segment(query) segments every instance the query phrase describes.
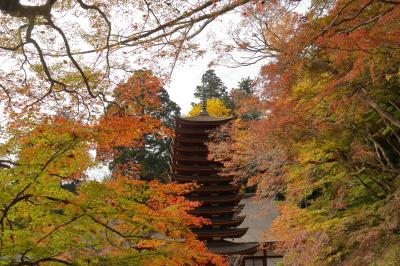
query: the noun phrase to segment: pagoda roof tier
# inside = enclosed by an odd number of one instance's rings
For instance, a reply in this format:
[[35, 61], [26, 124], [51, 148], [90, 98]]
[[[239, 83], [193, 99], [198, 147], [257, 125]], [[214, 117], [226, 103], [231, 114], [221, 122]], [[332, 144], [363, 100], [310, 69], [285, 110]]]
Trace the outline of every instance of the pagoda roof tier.
[[209, 170], [215, 170], [219, 171], [223, 166], [222, 167], [221, 163], [212, 161], [201, 161], [195, 162], [185, 161], [181, 161], [175, 160], [174, 164], [172, 165], [178, 168], [186, 169], [193, 169], [203, 171], [200, 169]]
[[208, 147], [205, 146], [201, 147], [191, 146], [193, 147], [188, 146], [176, 145], [174, 147], [174, 151], [189, 152], [204, 153], [208, 153]]
[[211, 192], [209, 193], [216, 192], [224, 192], [233, 191], [237, 191], [240, 189], [240, 185], [209, 185], [207, 186], [200, 186], [200, 187], [195, 189], [194, 192]]
[[230, 205], [226, 206], [203, 206], [196, 208], [193, 210], [189, 211], [189, 213], [194, 214], [204, 215], [223, 214], [229, 214], [236, 213], [242, 210], [244, 206], [243, 204], [239, 204], [241, 205], [234, 206]]
[[187, 200], [188, 199], [192, 201], [199, 201], [205, 203], [223, 203], [234, 202], [238, 202], [243, 198], [243, 194], [233, 194], [235, 195], [219, 196], [187, 196]]
[[209, 218], [210, 222], [211, 220], [211, 225], [225, 225], [235, 227], [241, 225], [245, 218], [245, 216], [237, 216], [231, 217], [227, 216], [229, 217], [221, 217]]
[[175, 129], [175, 134], [176, 136], [181, 135], [189, 135], [204, 136], [208, 136], [212, 131], [212, 129], [207, 129], [188, 127], [180, 127]]
[[205, 143], [209, 141], [210, 141], [208, 137], [207, 139], [207, 136], [203, 137], [198, 137], [194, 138], [186, 137], [181, 137], [177, 139], [176, 138], [176, 143]]
[[176, 121], [178, 126], [181, 125], [187, 125], [192, 126], [190, 125], [197, 126], [203, 125], [212, 126], [218, 126], [224, 124], [228, 122], [232, 119], [232, 117], [226, 118], [213, 117], [208, 115], [201, 115], [197, 116], [188, 118], [177, 118]]
[[193, 234], [194, 233], [201, 239], [216, 237], [227, 238], [237, 238], [242, 236], [247, 232], [248, 228], [247, 227], [245, 228], [216, 228], [208, 229], [204, 228], [196, 229], [192, 229]]
[[176, 181], [187, 182], [192, 182], [194, 181], [199, 183], [218, 182], [231, 182], [233, 179], [233, 177], [231, 176], [208, 175], [203, 176], [199, 175], [175, 175], [174, 178]]
[[201, 156], [195, 155], [191, 156], [187, 155], [174, 155], [173, 158], [176, 161], [193, 162], [206, 162], [215, 163], [214, 161], [208, 160], [207, 156]]
[[188, 172], [197, 172], [195, 173], [204, 172], [218, 172], [220, 171], [220, 167], [213, 165], [183, 165], [179, 164], [177, 165], [173, 165], [173, 169], [177, 171]]
[[248, 242], [242, 243], [234, 242], [223, 240], [210, 240], [206, 242], [206, 245], [209, 251], [216, 254], [229, 255], [249, 255], [254, 254], [257, 250], [259, 246], [259, 243], [255, 242]]

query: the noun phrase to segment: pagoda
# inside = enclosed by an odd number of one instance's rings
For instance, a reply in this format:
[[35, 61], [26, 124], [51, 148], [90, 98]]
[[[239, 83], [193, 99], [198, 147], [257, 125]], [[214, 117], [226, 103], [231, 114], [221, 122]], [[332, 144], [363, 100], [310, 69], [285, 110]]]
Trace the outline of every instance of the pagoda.
[[240, 186], [233, 183], [233, 177], [219, 174], [223, 165], [220, 163], [208, 159], [208, 152], [207, 142], [210, 141], [209, 134], [220, 126], [230, 121], [233, 118], [218, 118], [209, 116], [205, 108], [205, 100], [203, 96], [201, 115], [189, 118], [176, 118], [175, 138], [173, 144], [172, 177], [173, 181], [180, 183], [195, 182], [200, 186], [187, 195], [188, 200], [198, 201], [203, 204], [192, 211], [191, 214], [209, 219], [212, 223], [201, 228], [192, 229], [199, 239], [205, 241], [209, 250], [217, 254], [231, 255], [248, 254], [254, 253], [257, 249], [258, 243], [254, 242], [248, 243], [236, 243], [228, 240], [235, 238], [239, 238], [247, 232], [248, 228], [241, 228], [240, 226], [246, 217], [239, 215], [244, 205], [240, 204], [243, 194], [239, 192]]

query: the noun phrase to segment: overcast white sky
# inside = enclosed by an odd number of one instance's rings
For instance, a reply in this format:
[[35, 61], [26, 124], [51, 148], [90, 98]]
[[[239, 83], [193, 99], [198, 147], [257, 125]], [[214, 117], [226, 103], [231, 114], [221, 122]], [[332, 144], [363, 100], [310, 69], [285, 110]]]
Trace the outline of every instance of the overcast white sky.
[[[208, 69], [208, 65], [216, 56], [212, 51], [209, 44], [211, 42], [209, 38], [218, 34], [218, 39], [229, 38], [228, 33], [228, 28], [233, 24], [240, 19], [235, 12], [229, 14], [222, 17], [217, 21], [212, 22], [197, 38], [196, 41], [200, 43], [201, 47], [207, 51], [204, 56], [194, 61], [190, 61], [180, 65], [175, 68], [170, 82], [166, 87], [166, 88], [170, 95], [172, 100], [179, 104], [182, 109], [181, 111], [182, 115], [187, 114], [191, 107], [190, 103], [196, 101], [193, 94], [197, 85], [200, 85], [203, 73]], [[213, 68], [217, 74], [228, 88], [229, 89], [236, 86], [239, 80], [248, 76], [255, 77], [260, 69], [260, 64], [244, 68], [229, 68], [225, 66], [214, 66]]]
[[[200, 85], [201, 81], [201, 77], [208, 68], [207, 67], [208, 63], [212, 60], [212, 57], [207, 55], [195, 62], [190, 62], [182, 66], [177, 67], [174, 71], [171, 82], [166, 88], [170, 95], [172, 100], [179, 104], [182, 109], [180, 113], [185, 114], [191, 109], [190, 103], [195, 101], [193, 94], [197, 85]], [[223, 66], [213, 67], [216, 73], [228, 88], [229, 89], [235, 87], [240, 80], [249, 76], [252, 78], [256, 77], [262, 64], [258, 64], [246, 67], [234, 68], [230, 68]]]
[[[233, 11], [228, 14], [221, 17], [212, 23], [197, 37], [197, 41], [201, 44], [202, 48], [206, 48], [207, 52], [203, 57], [195, 61], [189, 62], [183, 65], [178, 65], [175, 69], [171, 78], [171, 82], [166, 87], [167, 90], [172, 100], [176, 102], [181, 108], [181, 114], [185, 116], [191, 108], [191, 102], [196, 102], [193, 94], [197, 85], [200, 85], [201, 81], [201, 77], [208, 68], [207, 65], [216, 58], [216, 55], [214, 54], [209, 46], [209, 37], [217, 34], [217, 39], [229, 38], [228, 33], [228, 29], [232, 28], [240, 19], [240, 14], [236, 13], [239, 11]], [[249, 76], [253, 78], [257, 76], [262, 65], [266, 63], [264, 60], [257, 63], [257, 64], [245, 67], [235, 68], [231, 68], [224, 66], [214, 66], [213, 68], [218, 76], [220, 77], [229, 90], [235, 87], [240, 80]], [[304, 13], [310, 7], [311, 1], [309, 0], [305, 0], [300, 2], [294, 10], [299, 13]], [[235, 57], [237, 58], [240, 56], [237, 54]]]
[[[240, 20], [240, 14], [234, 11], [221, 17], [212, 23], [195, 39], [200, 43], [201, 47], [207, 51], [203, 56], [197, 60], [178, 65], [175, 69], [171, 78], [171, 82], [166, 87], [166, 88], [170, 95], [172, 100], [179, 104], [182, 109], [181, 111], [182, 115], [187, 114], [191, 107], [191, 103], [196, 101], [193, 95], [195, 90], [196, 86], [201, 84], [201, 77], [208, 68], [208, 64], [216, 58], [216, 54], [212, 50], [209, 44], [212, 38], [216, 36], [217, 39], [229, 39], [228, 30]], [[229, 90], [236, 86], [241, 79], [249, 76], [252, 78], [256, 77], [263, 62], [258, 63], [258, 64], [246, 67], [232, 68], [220, 65], [221, 66], [216, 65], [212, 68], [225, 84]]]

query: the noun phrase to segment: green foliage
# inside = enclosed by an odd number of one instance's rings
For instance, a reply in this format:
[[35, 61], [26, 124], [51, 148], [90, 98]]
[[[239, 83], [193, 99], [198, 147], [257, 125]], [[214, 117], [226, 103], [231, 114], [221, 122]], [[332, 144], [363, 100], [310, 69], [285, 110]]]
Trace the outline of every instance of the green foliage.
[[203, 92], [206, 99], [216, 98], [217, 99], [221, 99], [224, 103], [227, 108], [232, 108], [232, 101], [229, 96], [227, 91], [227, 87], [223, 83], [221, 79], [216, 75], [214, 69], [208, 69], [203, 75], [201, 81], [202, 84], [196, 87], [194, 94], [195, 98], [201, 100], [203, 96]]
[[259, 97], [256, 93], [255, 85], [255, 81], [248, 77], [244, 79], [242, 78], [238, 83], [237, 88], [233, 88], [230, 93], [233, 100], [233, 106], [232, 108], [239, 118], [245, 121], [254, 120], [258, 120], [262, 114], [259, 107]]
[[254, 81], [249, 77], [245, 78], [243, 78], [238, 82], [237, 91], [242, 93], [246, 95], [247, 96], [254, 95], [255, 91], [254, 86]]

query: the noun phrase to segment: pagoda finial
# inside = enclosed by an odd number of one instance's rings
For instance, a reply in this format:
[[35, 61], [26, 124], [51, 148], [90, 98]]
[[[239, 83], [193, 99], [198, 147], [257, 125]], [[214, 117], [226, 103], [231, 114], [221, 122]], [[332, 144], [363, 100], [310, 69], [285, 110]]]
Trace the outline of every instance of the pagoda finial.
[[202, 86], [201, 101], [201, 110], [200, 115], [208, 115], [207, 108], [207, 97], [205, 88], [204, 83], [205, 82], [202, 82]]

